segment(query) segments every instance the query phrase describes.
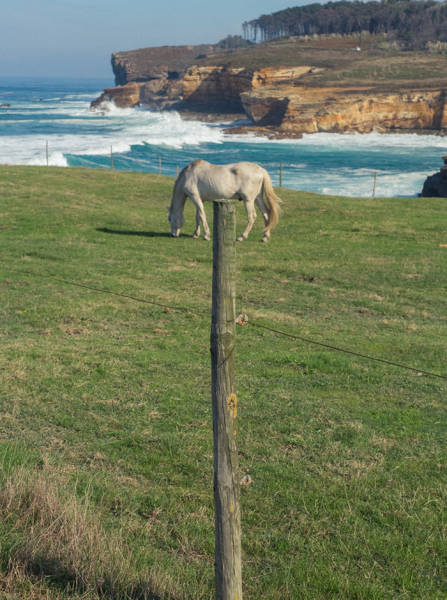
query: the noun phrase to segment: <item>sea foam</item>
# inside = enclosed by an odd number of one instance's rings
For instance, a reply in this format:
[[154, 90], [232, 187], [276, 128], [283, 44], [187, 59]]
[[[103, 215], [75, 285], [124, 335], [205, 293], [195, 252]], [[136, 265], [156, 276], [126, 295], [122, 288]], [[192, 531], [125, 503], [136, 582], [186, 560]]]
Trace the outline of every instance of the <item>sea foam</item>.
[[[133, 145], [143, 144], [160, 145], [175, 148], [180, 148], [185, 145], [198, 145], [209, 142], [220, 143], [224, 137], [221, 129], [193, 121], [183, 121], [176, 112], [162, 113], [131, 109], [120, 109], [113, 106], [105, 113], [94, 112], [85, 106], [85, 102], [71, 102], [61, 106], [56, 103], [43, 108], [37, 103], [23, 108], [19, 106], [11, 116], [8, 125], [30, 125], [32, 130], [44, 123], [47, 132], [37, 134], [21, 131], [16, 135], [0, 136], [0, 163], [42, 165], [46, 164], [46, 143], [48, 142], [50, 165], [68, 165], [64, 155], [109, 155], [112, 147], [114, 152], [128, 152]], [[73, 133], [59, 134], [58, 130], [63, 126], [72, 128]]]

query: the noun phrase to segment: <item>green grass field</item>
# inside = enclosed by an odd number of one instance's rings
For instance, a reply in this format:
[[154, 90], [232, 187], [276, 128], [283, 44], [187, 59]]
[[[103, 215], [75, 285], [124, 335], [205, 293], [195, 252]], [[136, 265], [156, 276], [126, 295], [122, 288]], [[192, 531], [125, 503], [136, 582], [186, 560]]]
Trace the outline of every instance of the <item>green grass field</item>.
[[[167, 212], [173, 180], [163, 176], [73, 169], [1, 166], [0, 171], [0, 311], [1, 329], [0, 380], [0, 599], [211, 599], [214, 595], [211, 403], [209, 341], [212, 261], [212, 244], [193, 239], [193, 207], [188, 203], [182, 238], [169, 239]], [[241, 488], [244, 598], [248, 600], [347, 599], [447, 599], [446, 380], [336, 352], [260, 329], [256, 324], [447, 376], [447, 201], [443, 199], [356, 199], [282, 190], [283, 214], [269, 244], [261, 244], [262, 225], [260, 216], [248, 240], [237, 246], [237, 311], [248, 313], [250, 324], [238, 329], [237, 360], [240, 471], [252, 477], [251, 485]], [[246, 221], [242, 205], [238, 209], [238, 231]]]

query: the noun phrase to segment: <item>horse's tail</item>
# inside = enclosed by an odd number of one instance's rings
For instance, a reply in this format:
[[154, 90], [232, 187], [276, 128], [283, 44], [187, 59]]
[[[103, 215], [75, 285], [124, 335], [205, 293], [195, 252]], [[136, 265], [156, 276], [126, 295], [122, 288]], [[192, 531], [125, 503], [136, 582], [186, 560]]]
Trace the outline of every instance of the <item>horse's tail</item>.
[[279, 220], [281, 199], [275, 194], [271, 180], [271, 179], [267, 171], [264, 170], [263, 187], [264, 194], [268, 201], [268, 220], [267, 224], [265, 228], [265, 232], [268, 232], [275, 227]]

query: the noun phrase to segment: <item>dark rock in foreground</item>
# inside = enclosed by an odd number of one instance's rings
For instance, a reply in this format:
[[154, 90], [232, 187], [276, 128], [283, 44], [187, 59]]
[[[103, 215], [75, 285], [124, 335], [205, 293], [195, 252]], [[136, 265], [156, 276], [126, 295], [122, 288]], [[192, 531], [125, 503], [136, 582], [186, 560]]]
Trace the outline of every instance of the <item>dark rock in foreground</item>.
[[445, 167], [444, 165], [439, 172], [427, 177], [424, 183], [422, 191], [420, 195], [423, 197], [440, 197], [447, 198], [447, 156], [443, 157]]

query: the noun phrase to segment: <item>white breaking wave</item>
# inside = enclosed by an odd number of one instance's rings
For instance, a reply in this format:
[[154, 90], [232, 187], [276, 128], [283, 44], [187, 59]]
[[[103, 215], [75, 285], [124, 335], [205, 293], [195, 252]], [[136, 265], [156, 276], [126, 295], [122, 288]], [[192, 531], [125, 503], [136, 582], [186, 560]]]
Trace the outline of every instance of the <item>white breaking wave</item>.
[[[383, 197], [415, 196], [421, 191], [424, 181], [427, 176], [427, 172], [411, 172], [413, 173], [398, 174], [394, 173], [390, 174], [379, 173], [376, 180], [375, 197]], [[350, 178], [343, 177], [335, 178], [328, 182], [322, 184], [320, 191], [325, 194], [338, 195], [356, 197], [372, 197], [374, 186], [374, 175], [371, 173], [368, 177], [364, 175], [359, 177]]]
[[[95, 112], [85, 107], [85, 103], [71, 103], [66, 106], [56, 105], [45, 109], [45, 115], [64, 116], [68, 119], [54, 119], [54, 125], [71, 124], [78, 126], [79, 133], [67, 134], [0, 136], [0, 164], [17, 164], [46, 165], [46, 141], [49, 148], [49, 165], [67, 166], [64, 154], [85, 155], [108, 155], [112, 146], [115, 152], [128, 152], [132, 146], [140, 144], [163, 145], [179, 149], [185, 145], [199, 145], [203, 143], [222, 143], [224, 135], [220, 129], [195, 121], [183, 121], [178, 113], [172, 112], [167, 113], [130, 109], [120, 109], [111, 104], [107, 113]], [[33, 123], [44, 122], [51, 126], [51, 119], [38, 117]], [[41, 103], [36, 103], [32, 108], [42, 109]], [[83, 125], [88, 129], [94, 133], [83, 133]]]
[[390, 133], [382, 133], [374, 132], [372, 133], [323, 133], [303, 134], [302, 138], [296, 139], [272, 139], [252, 134], [231, 135], [231, 140], [244, 142], [248, 140], [252, 143], [282, 145], [321, 147], [349, 150], [364, 149], [381, 151], [385, 148], [399, 148], [407, 150], [422, 148], [439, 148], [447, 152], [447, 136], [432, 134]]
[[[447, 149], [447, 138], [439, 135], [423, 135], [407, 133], [380, 133], [374, 132], [369, 134], [353, 133], [343, 133], [345, 134], [328, 133], [304, 134], [302, 139], [297, 141], [306, 145], [329, 146], [336, 146], [337, 148], [350, 149], [364, 148], [381, 150], [385, 147], [405, 148], [407, 150], [413, 148], [425, 148], [430, 147]], [[280, 140], [280, 142], [290, 143], [292, 140]]]

